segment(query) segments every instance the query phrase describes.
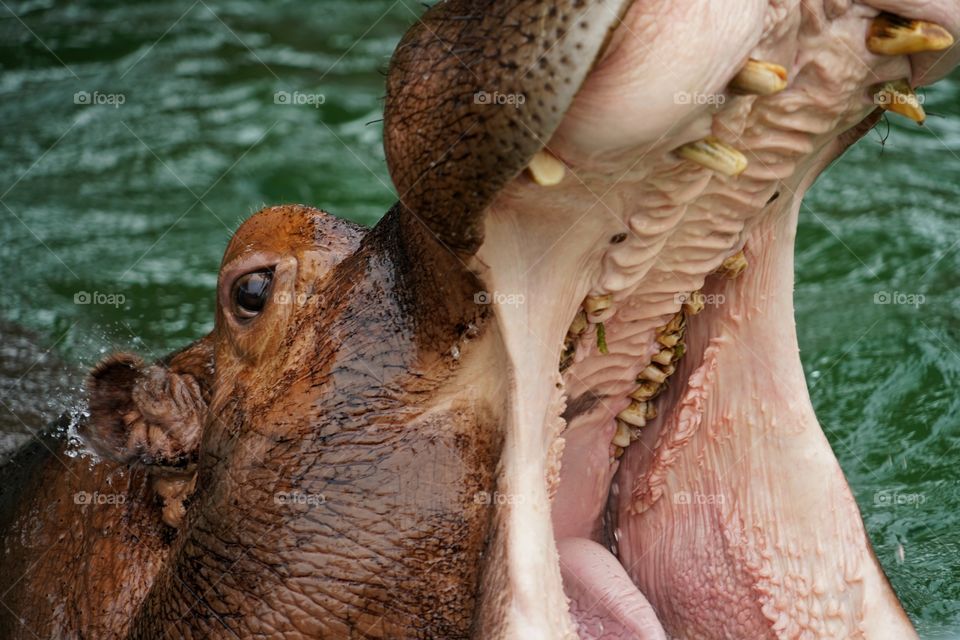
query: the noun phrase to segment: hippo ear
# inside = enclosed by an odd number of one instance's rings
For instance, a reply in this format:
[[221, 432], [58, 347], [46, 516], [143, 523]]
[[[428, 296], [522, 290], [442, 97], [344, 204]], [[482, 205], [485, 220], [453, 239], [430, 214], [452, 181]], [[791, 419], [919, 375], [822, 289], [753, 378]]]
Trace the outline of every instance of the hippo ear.
[[124, 353], [111, 355], [93, 368], [88, 380], [89, 402], [89, 418], [81, 431], [84, 438], [100, 455], [118, 462], [167, 467], [185, 467], [196, 460], [201, 433], [206, 414], [209, 385], [212, 380], [212, 350], [206, 338], [154, 364], [146, 365], [136, 356]]
[[551, 138], [604, 45], [608, 35], [630, 4], [629, 0], [453, 0], [437, 3], [407, 32], [393, 56], [387, 81], [384, 141], [389, 170], [406, 215], [416, 216], [447, 246], [461, 253], [474, 253], [483, 241], [482, 214], [498, 192], [520, 173]]

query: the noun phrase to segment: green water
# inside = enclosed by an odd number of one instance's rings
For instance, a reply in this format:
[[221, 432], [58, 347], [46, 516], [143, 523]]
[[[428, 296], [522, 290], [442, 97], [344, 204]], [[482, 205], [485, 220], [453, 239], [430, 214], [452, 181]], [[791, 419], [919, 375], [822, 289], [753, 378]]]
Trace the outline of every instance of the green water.
[[[411, 0], [296, 2], [58, 2], [0, 2], [0, 268], [5, 292], [0, 319], [35, 332], [41, 345], [68, 362], [86, 366], [105, 351], [124, 347], [154, 358], [210, 330], [213, 314], [213, 294], [220, 255], [236, 224], [265, 203], [304, 202], [363, 223], [372, 223], [394, 201], [380, 146], [383, 73], [397, 39], [423, 8]], [[881, 560], [925, 639], [960, 636], [960, 487], [957, 476], [960, 369], [960, 185], [960, 80], [928, 91], [926, 108], [935, 115], [926, 130], [893, 122], [884, 148], [875, 132], [826, 173], [808, 199], [801, 221], [797, 261], [797, 312], [803, 358], [818, 415], [850, 479]], [[275, 104], [276, 92], [298, 93], [319, 104]], [[52, 419], [66, 394], [37, 400]], [[882, 291], [899, 301], [923, 304], [874, 304]], [[83, 291], [105, 304], [76, 304]], [[88, 92], [92, 104], [76, 104], [76, 92]], [[32, 378], [46, 368], [21, 366]]]

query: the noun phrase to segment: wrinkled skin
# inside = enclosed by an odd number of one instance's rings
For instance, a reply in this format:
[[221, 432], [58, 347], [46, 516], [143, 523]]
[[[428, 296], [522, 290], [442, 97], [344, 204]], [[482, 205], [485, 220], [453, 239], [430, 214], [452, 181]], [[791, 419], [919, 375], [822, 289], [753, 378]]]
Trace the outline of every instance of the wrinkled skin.
[[[95, 456], [65, 456], [63, 443], [49, 442], [53, 456], [28, 451], [2, 471], [2, 556], [0, 634], [4, 637], [667, 638], [910, 638], [915, 634], [870, 549], [856, 505], [813, 414], [799, 362], [792, 316], [793, 239], [802, 195], [822, 169], [878, 120], [870, 88], [886, 80], [936, 81], [959, 61], [956, 51], [880, 57], [865, 50], [866, 31], [881, 9], [936, 23], [960, 35], [958, 2], [697, 2], [680, 7], [662, 0], [551, 3], [453, 0], [429, 11], [397, 47], [388, 79], [384, 146], [400, 202], [369, 232], [302, 205], [267, 208], [248, 220], [231, 239], [220, 270], [215, 328], [208, 336], [155, 364], [121, 353], [96, 366], [89, 379], [90, 412], [80, 432]], [[637, 378], [659, 351], [657, 330], [676, 316], [686, 294], [699, 290], [725, 300], [687, 321], [686, 352], [641, 436], [619, 457], [610, 442]], [[676, 148], [712, 134], [739, 148], [751, 163], [740, 177], [726, 177], [675, 155]], [[788, 69], [789, 86], [776, 96], [735, 96], [726, 87], [748, 58], [774, 61]], [[581, 303], [598, 295], [613, 301], [579, 333], [561, 373], [557, 361]], [[547, 187], [523, 171], [544, 145], [567, 166], [563, 181]], [[743, 249], [750, 267], [735, 281], [714, 272]], [[721, 107], [676, 101], [677, 93], [728, 97]], [[252, 305], [238, 292], [266, 270], [271, 274]], [[122, 504], [77, 504], [77, 492], [122, 496]], [[476, 93], [524, 96], [524, 105], [489, 104]]]

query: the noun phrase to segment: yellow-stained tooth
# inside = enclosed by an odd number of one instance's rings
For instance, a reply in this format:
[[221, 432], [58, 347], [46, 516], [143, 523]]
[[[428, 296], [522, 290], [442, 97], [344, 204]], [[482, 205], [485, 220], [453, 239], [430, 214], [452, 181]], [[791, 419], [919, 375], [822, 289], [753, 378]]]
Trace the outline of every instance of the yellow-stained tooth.
[[625, 423], [628, 425], [636, 427], [642, 427], [646, 425], [647, 404], [643, 402], [632, 401], [628, 407], [618, 414], [618, 425]]
[[736, 254], [725, 259], [718, 271], [720, 273], [728, 279], [736, 279], [744, 272], [749, 265], [743, 250]]
[[617, 423], [617, 428], [611, 443], [621, 448], [625, 448], [629, 446], [631, 442], [631, 435], [629, 426], [623, 422], [618, 420]]
[[541, 150], [535, 154], [528, 165], [527, 169], [531, 177], [538, 185], [547, 187], [558, 185], [563, 179], [565, 175], [565, 165], [547, 150]]
[[682, 158], [699, 164], [707, 168], [731, 177], [737, 176], [744, 172], [748, 165], [747, 159], [741, 152], [715, 137], [710, 136], [702, 140], [690, 143], [679, 148], [676, 153]]
[[610, 293], [605, 295], [597, 296], [590, 296], [586, 298], [583, 304], [583, 308], [589, 316], [593, 316], [601, 314], [606, 311], [612, 306], [613, 297]]
[[774, 63], [750, 59], [740, 72], [731, 81], [731, 89], [739, 93], [766, 96], [772, 95], [783, 91], [787, 86], [787, 70], [782, 66]]
[[953, 45], [954, 39], [950, 32], [938, 24], [919, 20], [912, 20], [893, 14], [884, 12], [875, 18], [868, 33], [867, 42], [867, 49], [876, 54], [893, 56], [945, 50]]
[[875, 95], [876, 104], [887, 110], [904, 116], [922, 125], [926, 119], [926, 115], [917, 95], [906, 80], [900, 80], [882, 84]]

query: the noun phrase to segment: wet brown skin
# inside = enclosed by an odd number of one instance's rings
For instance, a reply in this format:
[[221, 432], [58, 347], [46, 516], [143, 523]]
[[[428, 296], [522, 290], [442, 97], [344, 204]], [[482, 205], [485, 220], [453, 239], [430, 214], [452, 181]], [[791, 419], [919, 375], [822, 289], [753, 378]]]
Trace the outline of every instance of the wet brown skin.
[[[88, 637], [121, 636], [152, 638], [171, 632], [183, 637], [299, 633], [314, 637], [463, 637], [469, 630], [490, 509], [473, 500], [478, 491], [490, 491], [499, 452], [496, 398], [444, 395], [461, 373], [451, 350], [456, 344], [462, 361], [478, 357], [490, 331], [486, 307], [473, 304], [477, 281], [446, 251], [424, 251], [430, 244], [393, 212], [370, 234], [312, 209], [290, 205], [259, 212], [238, 231], [224, 257], [225, 266], [265, 252], [297, 259], [296, 290], [289, 303], [273, 298], [262, 316], [239, 325], [222, 306], [212, 335], [167, 362], [167, 378], [196, 377], [210, 405], [198, 448], [167, 459], [146, 447], [132, 452], [121, 435], [122, 416], [137, 408], [130, 389], [146, 376], [129, 357], [113, 357], [96, 368], [91, 378], [91, 418], [83, 431], [98, 451], [115, 460], [97, 462], [60, 455], [20, 466], [20, 475], [30, 478], [4, 541], [6, 551], [0, 590], [14, 589], [6, 600], [24, 622], [21, 627], [6, 611], [0, 627], [3, 637], [51, 636], [68, 629]], [[159, 500], [150, 482], [197, 466], [197, 486], [179, 530], [162, 524]], [[74, 492], [124, 493], [124, 505], [76, 505]], [[283, 504], [276, 495], [322, 496], [322, 504]], [[65, 612], [58, 618], [38, 602], [64, 602]], [[215, 376], [203, 362], [213, 355]]]

